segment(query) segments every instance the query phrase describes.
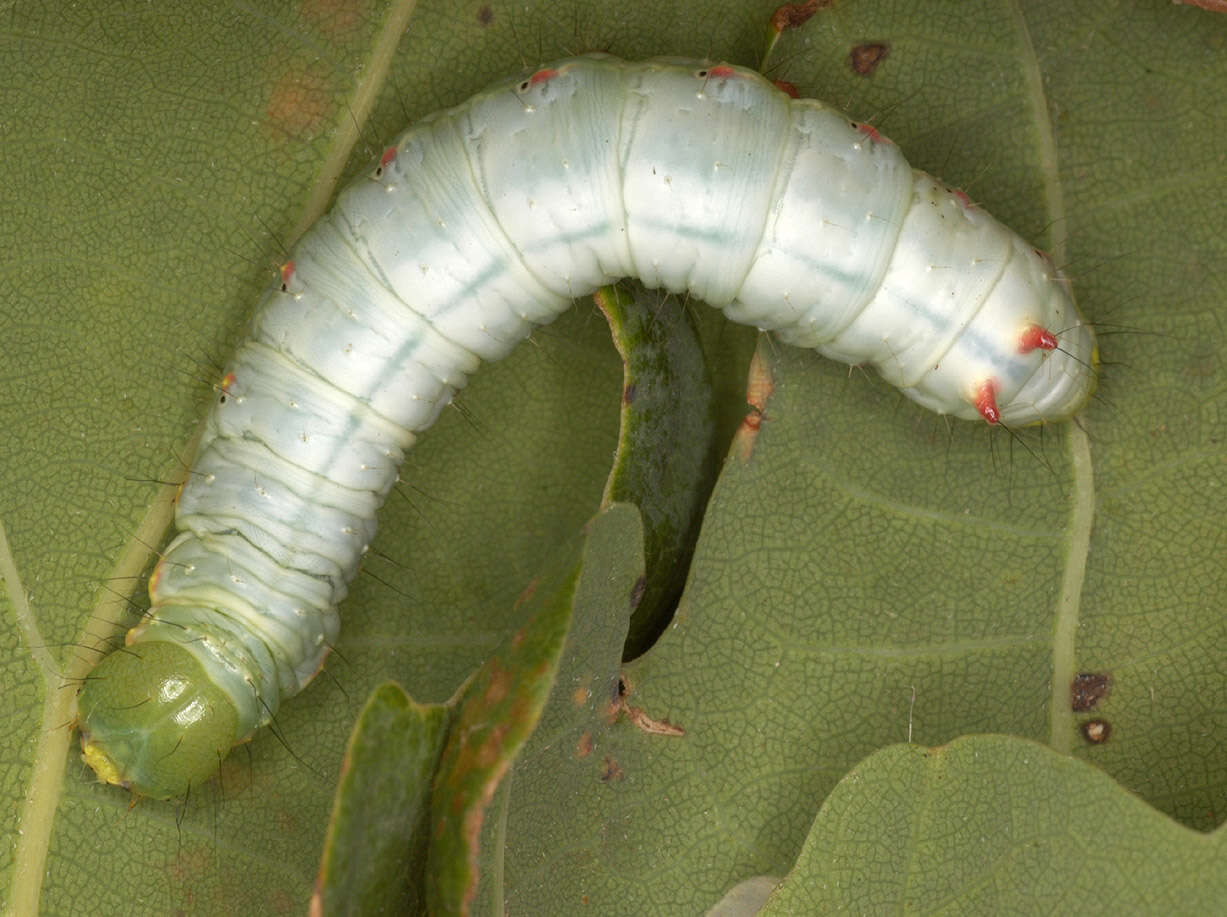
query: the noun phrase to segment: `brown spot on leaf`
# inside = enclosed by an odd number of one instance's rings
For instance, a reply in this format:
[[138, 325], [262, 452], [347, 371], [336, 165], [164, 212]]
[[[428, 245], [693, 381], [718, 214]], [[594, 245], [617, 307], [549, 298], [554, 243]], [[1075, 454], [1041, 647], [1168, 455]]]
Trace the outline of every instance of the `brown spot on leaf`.
[[747, 383], [746, 399], [749, 409], [734, 438], [733, 451], [743, 463], [750, 460], [762, 423], [766, 418], [766, 405], [774, 389], [774, 379], [769, 365], [761, 358], [757, 350], [750, 365]]
[[1074, 712], [1084, 712], [1094, 709], [1098, 702], [1109, 693], [1111, 682], [1109, 675], [1105, 673], [1078, 673], [1071, 683], [1071, 707]]
[[369, 20], [370, 12], [368, 0], [303, 0], [299, 8], [301, 17], [311, 24], [323, 34], [334, 39], [341, 39], [353, 33]]
[[686, 735], [683, 727], [671, 723], [665, 719], [656, 719], [649, 716], [642, 708], [624, 704], [623, 709], [629, 720], [638, 728], [645, 733], [678, 737]]
[[224, 758], [217, 775], [218, 783], [221, 789], [223, 798], [238, 796], [249, 790], [254, 780], [252, 767], [249, 760], [244, 760], [244, 756], [235, 754]]
[[269, 126], [279, 133], [296, 138], [312, 138], [321, 131], [333, 106], [323, 81], [306, 70], [295, 69], [282, 74], [271, 90], [266, 108], [266, 116]]
[[645, 592], [646, 586], [646, 575], [640, 575], [636, 581], [632, 588], [630, 599], [630, 610], [633, 611], [639, 606]]
[[628, 691], [627, 686], [623, 678], [620, 676], [610, 684], [610, 691], [607, 701], [603, 705], [601, 714], [604, 721], [611, 724], [617, 720], [621, 712], [622, 706], [622, 699]]
[[513, 607], [517, 609], [521, 607], [533, 596], [540, 585], [540, 579], [535, 577], [533, 580], [531, 580], [517, 598]]
[[1093, 744], [1102, 744], [1107, 742], [1111, 734], [1111, 726], [1106, 720], [1098, 719], [1093, 719], [1082, 724], [1081, 731], [1087, 742]]
[[600, 778], [602, 782], [614, 782], [622, 780], [624, 776], [624, 772], [620, 765], [611, 756], [606, 756], [603, 760], [600, 772]]
[[489, 662], [490, 670], [489, 679], [483, 697], [483, 703], [489, 706], [496, 705], [505, 699], [509, 694], [512, 681], [512, 675], [510, 671], [502, 667], [496, 658], [492, 658]]
[[194, 851], [184, 849], [179, 851], [177, 857], [170, 861], [169, 870], [179, 883], [188, 888], [196, 887], [209, 872], [209, 854], [206, 850]]
[[786, 30], [798, 28], [806, 22], [821, 9], [829, 7], [833, 4], [834, 0], [805, 0], [803, 2], [784, 4], [777, 8], [770, 18], [770, 27], [778, 33]]
[[594, 746], [593, 738], [590, 732], [585, 731], [579, 738], [576, 744], [575, 754], [576, 758], [584, 758], [592, 753]]
[[864, 76], [870, 76], [878, 66], [889, 54], [889, 47], [883, 43], [865, 43], [852, 48], [850, 56], [852, 68], [857, 74]]
[[490, 4], [483, 4], [479, 9], [477, 13], [477, 20], [480, 25], [484, 26], [488, 26], [494, 21], [494, 14]]
[[498, 760], [503, 751], [505, 737], [510, 728], [509, 724], [504, 723], [494, 727], [478, 749], [476, 756], [476, 766], [485, 769], [491, 768]]
[[672, 724], [668, 720], [652, 718], [643, 708], [626, 703], [630, 693], [629, 685], [620, 677], [618, 683], [618, 697], [610, 707], [611, 721], [623, 716], [644, 733], [677, 737], [685, 735], [685, 728]]

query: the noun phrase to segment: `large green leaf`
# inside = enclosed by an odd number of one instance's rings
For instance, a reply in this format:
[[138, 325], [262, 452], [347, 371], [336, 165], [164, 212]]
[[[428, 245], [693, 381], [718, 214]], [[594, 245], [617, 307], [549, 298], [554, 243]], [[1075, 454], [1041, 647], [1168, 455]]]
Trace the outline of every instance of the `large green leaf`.
[[[769, 344], [760, 367], [776, 381], [756, 440], [743, 441], [715, 495], [677, 626], [627, 673], [639, 708], [687, 728], [680, 740], [621, 729], [620, 779], [602, 783], [588, 810], [558, 811], [605, 839], [595, 849], [579, 831], [567, 857], [532, 867], [553, 882], [549, 903], [572, 907], [571, 890], [624, 893], [624, 910], [700, 910], [742, 878], [788, 871], [824, 796], [861, 756], [891, 741], [944, 742], [966, 731], [1012, 731], [1086, 758], [1156, 807], [1199, 829], [1221, 823], [1227, 779], [1224, 666], [1224, 265], [1227, 18], [1166, 2], [847, 2], [814, 18], [776, 50], [774, 73], [875, 123], [919, 166], [938, 173], [1052, 253], [1073, 277], [1080, 305], [1105, 330], [1102, 395], [1075, 425], [1011, 438], [978, 425], [944, 424], [868, 376]], [[464, 99], [492, 79], [570, 52], [600, 48], [631, 58], [670, 52], [756, 64], [773, 2], [729, 2], [326, 3], [292, 4], [25, 3], [8, 12], [0, 42], [0, 241], [6, 254], [0, 303], [7, 380], [0, 459], [0, 560], [8, 634], [4, 720], [8, 823], [17, 825], [3, 874], [8, 908], [23, 913], [40, 887], [45, 912], [299, 912], [308, 897], [349, 724], [372, 687], [394, 676], [420, 701], [442, 701], [505, 635], [505, 615], [543, 556], [596, 510], [616, 439], [621, 369], [603, 320], [586, 304], [483, 373], [410, 457], [372, 557], [346, 606], [339, 660], [278, 718], [288, 749], [268, 730], [229, 759], [221, 786], [180, 808], [140, 803], [93, 783], [68, 743], [72, 690], [93, 659], [86, 634], [109, 634], [115, 610], [95, 618], [99, 595], [138, 596], [147, 553], [163, 536], [167, 489], [245, 316], [296, 232], [327, 200], [335, 173], [351, 175], [411, 118]], [[1068, 685], [1080, 669], [1110, 675], [1111, 691], [1091, 713], [1071, 713]], [[872, 77], [854, 74], [848, 53], [867, 41], [890, 46]], [[509, 901], [534, 901], [532, 870], [507, 862]], [[1091, 747], [1077, 729], [1091, 715], [1111, 723], [1110, 740]], [[745, 380], [724, 377], [730, 399]]]
[[1220, 914], [1227, 892], [1227, 870], [1222, 869], [1224, 833], [1206, 835], [1181, 827], [1136, 798], [1122, 792], [1107, 776], [1083, 763], [1027, 741], [1002, 735], [963, 738], [940, 750], [898, 745], [879, 751], [853, 769], [828, 796], [788, 879], [771, 897], [765, 915], [922, 913], [959, 914]]

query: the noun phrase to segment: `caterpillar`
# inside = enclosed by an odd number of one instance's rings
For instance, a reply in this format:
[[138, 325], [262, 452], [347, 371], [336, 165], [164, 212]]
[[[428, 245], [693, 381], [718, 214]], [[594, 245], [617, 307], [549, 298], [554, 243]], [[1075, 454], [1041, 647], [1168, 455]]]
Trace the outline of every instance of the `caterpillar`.
[[395, 482], [402, 457], [482, 362], [501, 359], [534, 328], [559, 316], [576, 298], [626, 275], [674, 293], [686, 292], [788, 343], [852, 364], [869, 364], [911, 399], [938, 413], [1015, 425], [1067, 419], [1083, 405], [1095, 385], [1096, 347], [1062, 277], [1043, 255], [957, 192], [911, 167], [885, 137], [818, 101], [792, 98], [751, 69], [672, 58], [631, 62], [587, 54], [502, 83], [410, 127], [297, 243], [278, 280], [256, 308], [250, 334], [226, 369], [190, 475], [178, 498], [175, 535], [150, 579], [150, 611], [82, 685], [77, 702], [83, 757], [101, 780], [155, 798], [180, 798], [214, 774], [231, 747], [249, 738], [316, 675], [339, 632], [338, 608], [375, 533], [375, 513]]

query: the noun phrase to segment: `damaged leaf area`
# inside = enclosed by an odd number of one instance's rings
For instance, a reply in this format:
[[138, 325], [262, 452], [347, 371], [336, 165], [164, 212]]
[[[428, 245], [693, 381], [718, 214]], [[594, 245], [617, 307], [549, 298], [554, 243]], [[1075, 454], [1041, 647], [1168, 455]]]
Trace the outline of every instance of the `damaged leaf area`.
[[[508, 773], [523, 754], [531, 756], [543, 713], [551, 747], [560, 731], [566, 733], [571, 759], [590, 780], [620, 780], [623, 774], [611, 757], [594, 758], [607, 744], [603, 739], [621, 699], [618, 658], [635, 595], [642, 580], [642, 525], [633, 506], [614, 503], [588, 524], [583, 533], [557, 552], [551, 565], [534, 579], [515, 604], [523, 622], [446, 705], [419, 705], [397, 684], [383, 684], [371, 695], [350, 739], [312, 907], [313, 915], [357, 908], [365, 913], [422, 912], [449, 914], [501, 911], [502, 883], [488, 884], [487, 877], [503, 873], [504, 812], [517, 790]], [[500, 838], [493, 846], [480, 843], [487, 830]]]
[[667, 625], [683, 587], [706, 502], [714, 485], [721, 449], [717, 435], [715, 391], [693, 310], [698, 308], [635, 283], [600, 289], [593, 297], [610, 325], [613, 342], [624, 363], [619, 441], [602, 502], [626, 501], [639, 507], [645, 526], [646, 578], [633, 611], [625, 656], [630, 659], [644, 652]]
[[431, 913], [469, 913], [480, 900], [479, 912], [502, 912], [502, 886], [488, 877], [502, 874], [507, 810], [519, 789], [514, 770], [533, 758], [534, 748], [544, 734], [553, 753], [592, 776], [598, 766], [592, 755], [602, 744], [593, 736], [601, 724], [599, 710], [617, 682], [617, 663], [630, 612], [629, 599], [642, 573], [642, 527], [634, 507], [614, 503], [590, 524], [583, 538], [564, 551], [520, 609], [527, 621], [472, 679], [460, 700], [435, 779], [431, 803], [430, 852], [424, 879]]
[[630, 689], [624, 679], [619, 679], [618, 699], [610, 714], [615, 718], [624, 718], [642, 732], [649, 734], [679, 737], [685, 735], [685, 730], [682, 726], [674, 724], [665, 719], [658, 719], [651, 716], [642, 708], [629, 703]]
[[763, 424], [767, 418], [767, 404], [774, 390], [774, 380], [771, 373], [771, 361], [763, 349], [771, 346], [765, 339], [760, 342], [750, 365], [746, 388], [745, 399], [748, 408], [734, 439], [732, 453], [743, 463], [750, 461], [755, 445]]

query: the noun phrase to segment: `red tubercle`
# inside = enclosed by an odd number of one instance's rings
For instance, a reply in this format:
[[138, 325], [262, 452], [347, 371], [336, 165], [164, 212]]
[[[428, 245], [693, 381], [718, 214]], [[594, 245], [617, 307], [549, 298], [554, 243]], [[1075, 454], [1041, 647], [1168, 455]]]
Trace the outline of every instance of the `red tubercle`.
[[1037, 324], [1030, 324], [1022, 331], [1019, 341], [1019, 352], [1024, 354], [1029, 353], [1036, 349], [1051, 351], [1056, 349], [1058, 345], [1057, 337], [1045, 328]]
[[996, 397], [999, 387], [998, 381], [990, 378], [982, 382], [977, 389], [973, 403], [979, 413], [990, 424], [997, 424], [1001, 420], [997, 404]]
[[775, 86], [791, 98], [796, 99], [800, 99], [800, 94], [797, 86], [791, 82], [777, 79], [772, 81]]
[[970, 209], [974, 209], [975, 206], [965, 191], [958, 189], [951, 189], [950, 193], [954, 196], [957, 201], [965, 208]]
[[295, 271], [295, 262], [291, 260], [283, 264], [280, 269], [281, 289], [284, 293], [286, 291]]
[[382, 170], [387, 168], [395, 159], [398, 151], [394, 145], [385, 149], [382, 154], [379, 161], [379, 169]]
[[531, 75], [526, 82], [528, 86], [534, 86], [549, 81], [558, 75], [559, 71], [555, 68], [545, 68]]
[[728, 78], [736, 75], [737, 71], [732, 66], [725, 64], [720, 64], [708, 68], [706, 72], [709, 78]]
[[867, 136], [876, 143], [890, 143], [890, 141], [878, 132], [873, 126], [866, 123], [858, 123], [854, 125], [858, 131]]
[[227, 372], [222, 378], [219, 387], [225, 393], [229, 394], [237, 379], [236, 375], [232, 372]]

